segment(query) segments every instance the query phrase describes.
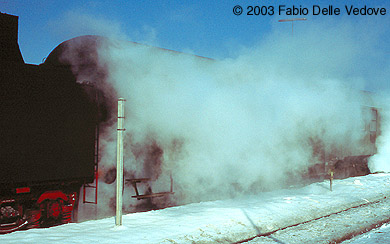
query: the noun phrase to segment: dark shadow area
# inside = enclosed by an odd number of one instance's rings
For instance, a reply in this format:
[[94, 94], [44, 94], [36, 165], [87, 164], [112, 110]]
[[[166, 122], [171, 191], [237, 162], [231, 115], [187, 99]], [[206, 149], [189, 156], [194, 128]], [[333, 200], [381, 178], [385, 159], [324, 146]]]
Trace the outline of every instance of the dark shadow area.
[[270, 233], [261, 233], [261, 231], [258, 226], [257, 227], [249, 216], [244, 209], [241, 209], [241, 210], [257, 233], [257, 235], [253, 237], [242, 241], [236, 242], [234, 243], [242, 243], [250, 241], [258, 237], [266, 237], [271, 239], [277, 243], [284, 244], [288, 244], [284, 242], [283, 242], [272, 236], [272, 232]]

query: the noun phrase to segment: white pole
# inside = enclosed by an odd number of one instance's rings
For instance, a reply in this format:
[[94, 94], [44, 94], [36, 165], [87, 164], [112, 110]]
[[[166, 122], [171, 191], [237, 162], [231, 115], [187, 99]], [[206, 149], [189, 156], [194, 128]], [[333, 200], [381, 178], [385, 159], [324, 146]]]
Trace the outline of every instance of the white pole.
[[122, 209], [123, 203], [122, 205], [123, 181], [123, 133], [125, 129], [123, 128], [124, 120], [124, 105], [125, 99], [123, 98], [119, 98], [118, 101], [118, 115], [117, 138], [117, 175], [116, 179], [117, 183], [116, 196], [116, 226], [118, 226], [122, 225]]

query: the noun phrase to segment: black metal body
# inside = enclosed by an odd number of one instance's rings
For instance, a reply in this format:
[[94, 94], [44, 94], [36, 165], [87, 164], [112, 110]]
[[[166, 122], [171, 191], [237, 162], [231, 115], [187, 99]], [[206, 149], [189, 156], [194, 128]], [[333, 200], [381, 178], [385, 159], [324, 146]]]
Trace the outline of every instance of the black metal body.
[[0, 186], [11, 185], [16, 186], [38, 181], [53, 181], [85, 178], [89, 181], [93, 180], [94, 146], [96, 120], [95, 109], [82, 86], [76, 84], [70, 73], [64, 69], [21, 64], [8, 64], [1, 67], [2, 82], [1, 87], [1, 114], [2, 118], [0, 126], [2, 133], [0, 153], [1, 157], [0, 172]]
[[[1, 135], [0, 158], [0, 192], [13, 192], [15, 188], [19, 187], [75, 184], [80, 185], [86, 182], [93, 182], [94, 176], [95, 128], [97, 121], [97, 109], [93, 98], [88, 93], [87, 89], [94, 89], [76, 83], [75, 78], [68, 66], [55, 66], [48, 64], [35, 65], [25, 64], [20, 57], [4, 56], [0, 62], [0, 113], [1, 117], [0, 124]], [[1, 46], [10, 55], [19, 55], [20, 51], [15, 38], [8, 38], [11, 34], [2, 33]], [[17, 32], [17, 17], [1, 14], [1, 24], [15, 24]], [[14, 32], [15, 28], [3, 28]]]

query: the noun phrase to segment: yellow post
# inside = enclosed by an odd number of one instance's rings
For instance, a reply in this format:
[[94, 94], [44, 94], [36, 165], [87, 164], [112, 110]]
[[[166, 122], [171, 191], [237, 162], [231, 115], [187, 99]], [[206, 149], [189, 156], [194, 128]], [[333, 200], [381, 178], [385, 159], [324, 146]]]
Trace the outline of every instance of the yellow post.
[[330, 191], [332, 191], [333, 176], [334, 173], [333, 170], [331, 170], [330, 175]]

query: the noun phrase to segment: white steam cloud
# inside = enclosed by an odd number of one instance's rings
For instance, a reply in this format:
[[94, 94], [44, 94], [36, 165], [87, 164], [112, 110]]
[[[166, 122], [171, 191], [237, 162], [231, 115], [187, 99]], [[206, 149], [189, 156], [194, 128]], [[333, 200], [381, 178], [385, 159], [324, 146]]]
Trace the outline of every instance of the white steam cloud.
[[[156, 180], [151, 184], [154, 192], [169, 190], [169, 175], [173, 176], [175, 193], [173, 197], [178, 204], [239, 196], [286, 185], [296, 180], [309, 165], [339, 157], [374, 154], [376, 148], [371, 144], [367, 125], [371, 120], [369, 107], [373, 106], [362, 91], [366, 84], [360, 71], [366, 66], [361, 60], [373, 50], [371, 36], [362, 41], [349, 23], [335, 25], [315, 23], [307, 26], [304, 31], [298, 31], [293, 34], [275, 31], [255, 47], [245, 49], [236, 59], [214, 60], [127, 42], [113, 41], [104, 42], [98, 50], [100, 64], [107, 69], [106, 82], [115, 89], [116, 94], [105, 94], [109, 97], [117, 96], [126, 98], [125, 177], [130, 178], [152, 177]], [[116, 150], [116, 125], [112, 124], [101, 137], [101, 171], [106, 172], [115, 166]], [[115, 196], [114, 185], [100, 184], [101, 190], [100, 197], [103, 202], [109, 204]], [[387, 117], [383, 116], [383, 135], [379, 142], [388, 147], [389, 139]], [[126, 188], [125, 197], [128, 210], [136, 208], [137, 202], [130, 197], [133, 193], [131, 188]], [[382, 167], [376, 161], [386, 162], [389, 156], [386, 148], [378, 150], [381, 156], [375, 158], [375, 167]]]
[[62, 39], [83, 35], [99, 35], [114, 38], [127, 38], [123, 33], [123, 29], [121, 25], [117, 22], [108, 20], [104, 18], [88, 14], [85, 10], [74, 10], [72, 11], [67, 11], [61, 16], [57, 19], [49, 23], [49, 25], [53, 31], [55, 35]]
[[[181, 203], [230, 197], [283, 185], [294, 176], [299, 174], [310, 165], [331, 157], [370, 154], [374, 148], [366, 146], [367, 132], [363, 130], [369, 119], [363, 108], [363, 93], [337, 79], [335, 74], [351, 67], [345, 66], [355, 57], [356, 45], [346, 46], [343, 37], [337, 37], [340, 47], [334, 49], [334, 43], [327, 43], [314, 32], [305, 33], [305, 38], [293, 38], [288, 35], [279, 37], [279, 41], [267, 42], [261, 46], [250, 49], [237, 59], [216, 61], [140, 45], [132, 45], [128, 43], [112, 42], [100, 49], [100, 60], [108, 66], [109, 74], [108, 79], [120, 96], [126, 98], [126, 122], [127, 136], [126, 167], [137, 177], [146, 177], [145, 158], [138, 159], [134, 154], [135, 148], [155, 143], [163, 151], [161, 168], [162, 172], [153, 187], [157, 191], [169, 188], [161, 182], [172, 173], [175, 182], [176, 200]], [[103, 162], [115, 162], [115, 150], [105, 151]], [[317, 147], [323, 147], [327, 155], [316, 154]], [[331, 35], [338, 31], [331, 29]]]
[[88, 9], [83, 8], [81, 9], [76, 9], [68, 11], [63, 14], [58, 18], [50, 22], [49, 21], [49, 26], [56, 37], [63, 40], [82, 35], [97, 35], [115, 39], [130, 40], [151, 45], [157, 45], [157, 33], [156, 29], [148, 25], [144, 25], [138, 29], [133, 29], [130, 37], [125, 34], [125, 29], [123, 25], [116, 21], [108, 20], [103, 16], [97, 16], [88, 13]]

